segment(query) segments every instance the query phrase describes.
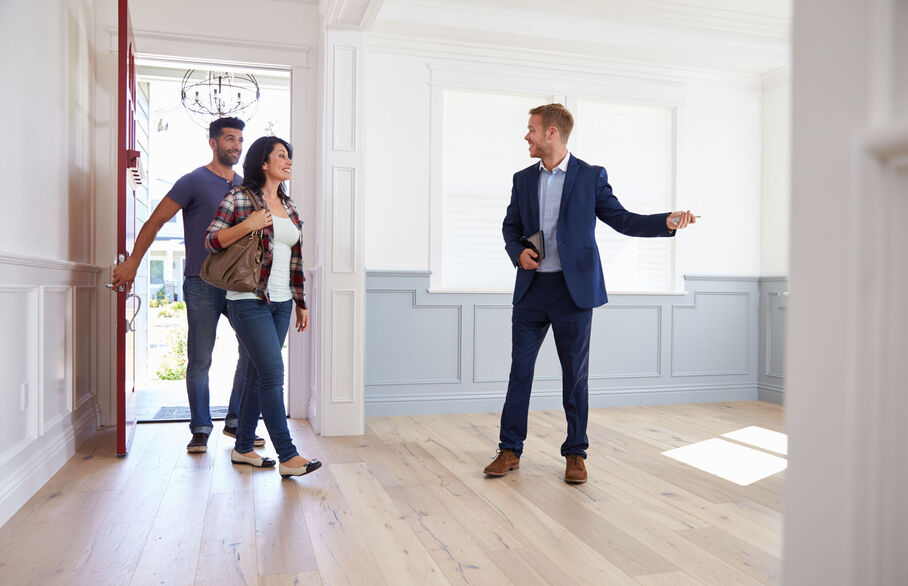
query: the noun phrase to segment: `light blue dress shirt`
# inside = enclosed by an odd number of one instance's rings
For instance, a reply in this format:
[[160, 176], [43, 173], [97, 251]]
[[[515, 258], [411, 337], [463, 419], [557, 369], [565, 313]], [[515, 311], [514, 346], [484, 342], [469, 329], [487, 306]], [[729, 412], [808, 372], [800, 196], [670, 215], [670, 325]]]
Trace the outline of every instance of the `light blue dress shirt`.
[[540, 224], [544, 237], [545, 256], [537, 270], [539, 272], [556, 272], [562, 270], [557, 241], [557, 229], [563, 190], [568, 163], [571, 156], [569, 152], [556, 167], [550, 173], [540, 160], [539, 190]]

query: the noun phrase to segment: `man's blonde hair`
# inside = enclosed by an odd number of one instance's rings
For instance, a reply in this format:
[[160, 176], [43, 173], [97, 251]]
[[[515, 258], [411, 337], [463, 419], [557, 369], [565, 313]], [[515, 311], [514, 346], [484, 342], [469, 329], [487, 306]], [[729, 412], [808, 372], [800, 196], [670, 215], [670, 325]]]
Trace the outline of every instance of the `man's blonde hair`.
[[541, 117], [544, 131], [553, 126], [557, 129], [562, 140], [566, 144], [573, 128], [574, 122], [573, 117], [569, 111], [561, 104], [557, 103], [538, 106], [528, 111], [531, 116], [538, 115]]

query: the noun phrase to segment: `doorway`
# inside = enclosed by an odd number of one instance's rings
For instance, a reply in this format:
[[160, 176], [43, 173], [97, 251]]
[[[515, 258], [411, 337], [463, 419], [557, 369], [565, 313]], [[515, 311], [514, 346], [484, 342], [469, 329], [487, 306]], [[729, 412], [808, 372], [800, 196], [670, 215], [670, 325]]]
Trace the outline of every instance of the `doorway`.
[[[290, 71], [210, 64], [202, 65], [153, 59], [139, 59], [137, 69], [141, 111], [137, 113], [137, 132], [147, 174], [143, 205], [137, 205], [137, 227], [146, 219], [180, 177], [211, 160], [207, 124], [212, 120], [190, 114], [181, 102], [184, 75], [189, 69], [251, 75], [259, 86], [259, 98], [254, 113], [236, 115], [245, 121], [244, 137], [246, 146], [262, 135], [290, 136]], [[185, 260], [182, 214], [178, 212], [159, 232], [143, 261], [135, 282], [137, 293], [147, 302], [136, 322], [136, 409], [138, 422], [189, 421], [189, 410], [185, 384], [187, 324], [182, 288]], [[219, 322], [209, 375], [211, 416], [215, 420], [223, 419], [226, 414], [237, 358], [237, 339], [224, 316]], [[241, 174], [245, 151], [234, 170]], [[284, 360], [287, 365], [287, 347], [285, 343]], [[285, 390], [288, 382], [285, 368]]]

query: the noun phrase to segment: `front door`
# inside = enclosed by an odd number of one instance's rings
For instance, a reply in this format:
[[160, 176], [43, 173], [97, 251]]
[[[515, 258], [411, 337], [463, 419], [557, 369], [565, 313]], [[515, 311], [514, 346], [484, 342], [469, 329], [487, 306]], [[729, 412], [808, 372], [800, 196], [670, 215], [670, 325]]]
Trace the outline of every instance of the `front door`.
[[[135, 50], [133, 33], [127, 0], [118, 0], [118, 104], [117, 223], [117, 262], [123, 262], [133, 247], [136, 233], [135, 218], [135, 191], [136, 181], [142, 181], [138, 171], [138, 152], [136, 148], [136, 126], [135, 122], [136, 100]], [[136, 424], [135, 393], [135, 339], [134, 322], [142, 301], [136, 294], [126, 291], [122, 288], [117, 293], [117, 328], [116, 339], [117, 389], [117, 454], [121, 456], [126, 454], [132, 439]]]

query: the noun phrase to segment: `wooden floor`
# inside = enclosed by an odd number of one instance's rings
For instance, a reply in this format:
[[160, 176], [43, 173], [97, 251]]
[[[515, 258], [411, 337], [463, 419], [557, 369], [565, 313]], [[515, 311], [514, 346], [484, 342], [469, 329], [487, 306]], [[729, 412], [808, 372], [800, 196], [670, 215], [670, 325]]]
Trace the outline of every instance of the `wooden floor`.
[[558, 453], [565, 432], [561, 411], [532, 412], [521, 468], [503, 478], [488, 479], [480, 472], [496, 452], [499, 416], [492, 414], [368, 418], [366, 436], [318, 438], [305, 421], [290, 421], [299, 451], [324, 462], [322, 470], [300, 479], [282, 480], [277, 472], [230, 465], [231, 438], [213, 434], [207, 455], [188, 455], [184, 448], [189, 436], [185, 423], [140, 425], [129, 457], [115, 458], [111, 433], [99, 433], [0, 530], [0, 584], [365, 584], [518, 584], [693, 584], [720, 585], [777, 583], [780, 575], [782, 473], [743, 488], [665, 457], [661, 452], [752, 425], [782, 432], [783, 409], [761, 401], [592, 410], [590, 417], [589, 483], [574, 486], [563, 483], [564, 461]]

